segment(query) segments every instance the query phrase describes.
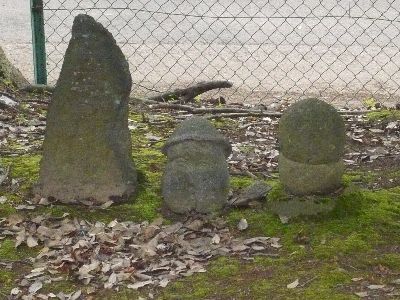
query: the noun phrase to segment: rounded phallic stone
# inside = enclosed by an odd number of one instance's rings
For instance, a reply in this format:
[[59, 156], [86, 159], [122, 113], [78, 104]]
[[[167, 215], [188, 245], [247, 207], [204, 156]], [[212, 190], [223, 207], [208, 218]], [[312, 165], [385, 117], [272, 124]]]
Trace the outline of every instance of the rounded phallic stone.
[[131, 143], [128, 125], [128, 100], [132, 83], [128, 63], [112, 35], [103, 26], [88, 15], [78, 15], [74, 20], [71, 39], [64, 60], [61, 72], [49, 107], [39, 180], [36, 192], [45, 197], [53, 197], [63, 202], [70, 202], [74, 200], [89, 200], [96, 204], [101, 204], [111, 200], [116, 202], [127, 200], [129, 195], [135, 192], [137, 187], [137, 176], [131, 157]]
[[279, 160], [279, 173], [281, 182], [284, 184], [285, 188], [293, 194], [298, 195], [320, 194], [324, 194], [332, 192], [338, 189], [341, 185], [341, 181], [344, 170], [344, 165], [341, 160], [331, 163], [314, 165], [310, 164], [300, 163], [287, 159], [284, 155], [280, 155]]
[[341, 184], [341, 180], [344, 170], [342, 159], [344, 150], [345, 134], [345, 126], [342, 118], [336, 110], [330, 105], [317, 99], [306, 99], [293, 104], [283, 115], [279, 124], [280, 155], [279, 160], [279, 167], [280, 179], [287, 191], [295, 195], [327, 194], [336, 190]]
[[302, 100], [290, 106], [283, 115], [279, 123], [279, 129], [280, 151], [286, 158], [297, 162], [309, 164], [321, 164], [338, 161], [343, 156], [345, 137], [345, 127], [343, 119], [334, 107], [323, 101], [311, 98], [311, 99]]
[[166, 207], [175, 213], [187, 213], [193, 211], [204, 213], [209, 213], [217, 211], [223, 207], [227, 201], [229, 189], [229, 174], [226, 159], [231, 154], [231, 147], [228, 141], [214, 128], [210, 122], [205, 119], [197, 117], [183, 121], [180, 125], [174, 132], [166, 143], [163, 149], [163, 153], [167, 155], [168, 160], [163, 177], [162, 188], [162, 193]]

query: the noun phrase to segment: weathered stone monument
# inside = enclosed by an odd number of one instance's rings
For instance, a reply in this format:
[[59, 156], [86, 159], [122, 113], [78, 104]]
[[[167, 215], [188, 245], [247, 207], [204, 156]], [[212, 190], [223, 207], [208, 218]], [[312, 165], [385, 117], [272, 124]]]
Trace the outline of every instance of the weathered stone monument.
[[167, 155], [168, 160], [163, 178], [162, 191], [164, 202], [167, 208], [176, 213], [187, 213], [193, 211], [203, 213], [209, 213], [217, 211], [226, 204], [229, 190], [229, 174], [226, 159], [231, 154], [231, 147], [229, 142], [214, 128], [210, 122], [205, 119], [197, 117], [194, 117], [182, 122], [166, 143], [163, 149], [163, 153]]
[[344, 169], [342, 158], [344, 150], [345, 134], [345, 128], [343, 120], [335, 108], [328, 104], [317, 99], [306, 99], [293, 104], [283, 115], [279, 124], [280, 153], [279, 160], [279, 167], [280, 179], [284, 186], [290, 193], [298, 195], [321, 194], [327, 194], [334, 191], [341, 186], [341, 180]]
[[135, 168], [131, 160], [131, 142], [128, 127], [128, 99], [132, 83], [128, 63], [113, 37], [103, 26], [88, 15], [78, 15], [74, 20], [71, 39], [66, 53], [61, 72], [48, 112], [46, 132], [43, 147], [43, 158], [41, 162], [39, 182], [36, 189], [37, 194], [47, 197], [53, 197], [63, 202], [70, 202], [76, 200], [88, 200], [96, 204], [101, 204], [111, 200], [115, 202], [123, 201], [136, 191], [137, 179]]
[[344, 167], [342, 160], [345, 138], [345, 126], [342, 118], [333, 106], [317, 99], [306, 99], [293, 104], [283, 115], [279, 124], [280, 153], [279, 160], [279, 171], [281, 183], [288, 194], [282, 199], [269, 200], [270, 209], [281, 216], [290, 217], [301, 215], [311, 215], [332, 210], [335, 206], [336, 202], [334, 197], [326, 197], [316, 196], [329, 194], [340, 188]]

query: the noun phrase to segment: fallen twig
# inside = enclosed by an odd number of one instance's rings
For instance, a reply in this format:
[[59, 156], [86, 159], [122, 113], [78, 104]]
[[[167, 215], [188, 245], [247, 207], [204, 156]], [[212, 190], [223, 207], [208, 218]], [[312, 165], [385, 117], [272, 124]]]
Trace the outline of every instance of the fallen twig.
[[55, 88], [54, 86], [44, 85], [29, 85], [27, 86], [22, 88], [18, 91], [30, 93], [34, 92], [41, 93], [45, 92], [52, 93], [53, 93]]
[[[212, 116], [208, 116], [209, 119], [218, 118], [233, 118], [253, 116], [258, 117], [281, 117], [282, 113], [283, 112], [260, 110], [229, 107], [219, 108], [199, 108], [188, 105], [179, 104], [175, 103], [160, 103], [151, 99], [131, 98], [137, 100], [149, 105], [150, 108], [155, 109], [166, 109], [179, 110], [188, 112], [192, 114], [213, 114]], [[340, 111], [338, 112], [344, 116], [361, 115], [370, 112], [369, 110], [363, 110], [361, 111]]]
[[170, 100], [179, 100], [183, 103], [185, 103], [193, 101], [195, 97], [203, 93], [214, 89], [225, 88], [229, 88], [233, 86], [232, 82], [226, 81], [211, 81], [207, 82], [201, 82], [187, 88], [181, 89], [176, 89], [173, 91], [164, 93], [160, 95], [154, 96], [148, 99], [159, 102], [166, 102]]
[[304, 283], [300, 285], [298, 286], [302, 288], [309, 284], [313, 281], [317, 279], [318, 277], [319, 276], [315, 276], [310, 279], [304, 282]]
[[282, 113], [278, 112], [255, 112], [247, 111], [249, 112], [237, 113], [224, 113], [207, 116], [208, 119], [225, 118], [231, 118], [250, 117], [281, 117]]
[[9, 260], [1, 259], [0, 262], [0, 264], [4, 265], [9, 264], [17, 263], [24, 264], [32, 265], [33, 263], [27, 259], [21, 260]]
[[162, 108], [180, 110], [186, 111], [194, 114], [198, 114], [213, 113], [211, 114], [220, 113], [262, 113], [265, 111], [263, 110], [247, 109], [230, 107], [218, 108], [199, 108], [187, 105], [178, 104], [164, 103], [159, 103], [161, 104], [156, 104], [151, 106], [151, 108], [158, 109], [158, 108]]
[[238, 129], [245, 129], [251, 126], [256, 126], [263, 125], [261, 126], [265, 125], [265, 122], [255, 122], [251, 123], [248, 123], [238, 127], [240, 128]]
[[45, 100], [37, 99], [26, 99], [19, 101], [22, 103], [35, 103], [48, 105], [50, 102]]
[[367, 110], [353, 111], [349, 111], [339, 110], [338, 112], [343, 116], [349, 116], [358, 115], [362, 115], [372, 112], [379, 112], [379, 110]]

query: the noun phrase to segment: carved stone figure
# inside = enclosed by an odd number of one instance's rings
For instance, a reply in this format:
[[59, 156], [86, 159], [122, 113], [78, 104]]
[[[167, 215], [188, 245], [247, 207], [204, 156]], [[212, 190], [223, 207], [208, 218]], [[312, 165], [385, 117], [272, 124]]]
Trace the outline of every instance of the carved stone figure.
[[231, 147], [229, 142], [214, 128], [210, 122], [205, 119], [197, 117], [183, 121], [166, 143], [163, 149], [163, 153], [167, 155], [168, 160], [163, 178], [162, 188], [162, 192], [165, 204], [170, 210], [176, 213], [186, 213], [193, 211], [204, 213], [211, 213], [219, 210], [226, 204], [229, 190], [229, 174], [226, 159], [231, 154]]
[[333, 106], [317, 99], [306, 99], [293, 104], [283, 115], [279, 124], [279, 134], [280, 146], [279, 167], [280, 179], [284, 186], [290, 193], [298, 195], [321, 194], [327, 194], [334, 191], [341, 186], [341, 180], [344, 170], [342, 158], [344, 150], [345, 134], [345, 127], [343, 119]]

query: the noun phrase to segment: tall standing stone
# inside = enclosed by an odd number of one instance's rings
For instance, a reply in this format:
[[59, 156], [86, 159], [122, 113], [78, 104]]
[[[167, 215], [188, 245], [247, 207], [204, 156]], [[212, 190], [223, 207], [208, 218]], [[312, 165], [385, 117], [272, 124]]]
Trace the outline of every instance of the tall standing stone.
[[46, 132], [43, 147], [43, 158], [41, 162], [40, 177], [36, 192], [46, 197], [53, 197], [65, 203], [74, 200], [89, 200], [96, 204], [104, 203], [110, 200], [123, 201], [136, 191], [137, 175], [131, 159], [131, 142], [128, 127], [128, 100], [132, 83], [128, 63], [110, 32], [88, 15], [78, 15], [73, 22], [72, 37], [66, 52], [60, 76], [48, 111]]
[[341, 186], [341, 180], [344, 169], [342, 158], [344, 150], [345, 134], [345, 126], [342, 118], [333, 106], [317, 99], [306, 99], [293, 104], [283, 115], [279, 124], [280, 153], [279, 162], [279, 171], [281, 181], [286, 189], [293, 194], [299, 195], [322, 194], [327, 194], [334, 191]]
[[231, 147], [229, 142], [214, 128], [210, 122], [205, 119], [197, 117], [194, 117], [182, 122], [166, 143], [163, 149], [163, 153], [167, 155], [168, 160], [163, 178], [162, 191], [165, 205], [172, 211], [176, 213], [187, 213], [193, 211], [203, 213], [210, 213], [220, 210], [227, 202], [229, 187], [229, 174], [226, 159], [231, 154]]

